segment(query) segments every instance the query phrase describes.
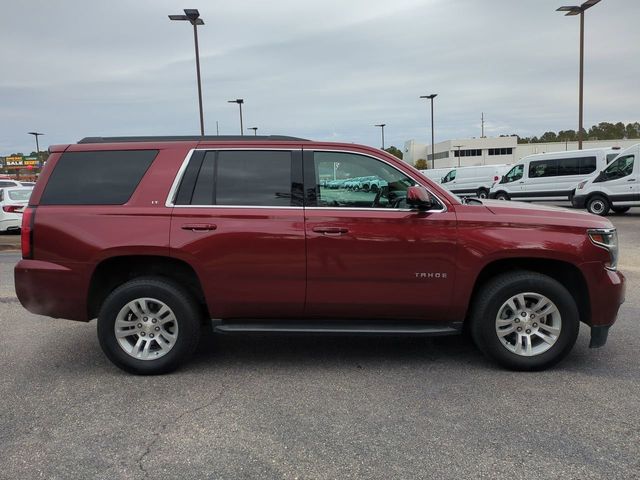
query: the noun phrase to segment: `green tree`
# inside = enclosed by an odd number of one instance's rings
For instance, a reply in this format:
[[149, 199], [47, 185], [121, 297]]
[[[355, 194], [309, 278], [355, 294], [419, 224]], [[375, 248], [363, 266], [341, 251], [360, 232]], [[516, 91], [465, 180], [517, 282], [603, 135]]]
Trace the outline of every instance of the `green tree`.
[[403, 157], [403, 154], [401, 150], [394, 146], [391, 146], [387, 148], [386, 147], [385, 151], [395, 156], [400, 159], [404, 158]]
[[415, 162], [415, 167], [420, 170], [428, 169], [427, 168], [427, 163], [426, 159], [421, 159], [423, 158], [419, 159]]

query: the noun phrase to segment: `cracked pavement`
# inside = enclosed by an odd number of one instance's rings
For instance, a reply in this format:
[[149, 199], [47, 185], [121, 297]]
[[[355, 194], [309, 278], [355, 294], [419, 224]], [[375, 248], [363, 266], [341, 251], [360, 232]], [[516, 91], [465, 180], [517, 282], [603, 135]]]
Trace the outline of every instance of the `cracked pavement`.
[[640, 341], [637, 333], [640, 314], [640, 208], [628, 215], [610, 217], [620, 230], [621, 268], [628, 280], [627, 300], [603, 350], [588, 350], [588, 329], [582, 328], [576, 347], [567, 359], [551, 371], [525, 374], [503, 371], [486, 361], [464, 337], [420, 338], [312, 337], [237, 337], [206, 334], [192, 362], [172, 375], [140, 378], [126, 374], [111, 365], [98, 346], [94, 325], [51, 319], [29, 314], [14, 300], [12, 269], [19, 255], [0, 251], [0, 479], [52, 478], [141, 479], [145, 478], [216, 479], [480, 478], [543, 479], [636, 479], [640, 470]]

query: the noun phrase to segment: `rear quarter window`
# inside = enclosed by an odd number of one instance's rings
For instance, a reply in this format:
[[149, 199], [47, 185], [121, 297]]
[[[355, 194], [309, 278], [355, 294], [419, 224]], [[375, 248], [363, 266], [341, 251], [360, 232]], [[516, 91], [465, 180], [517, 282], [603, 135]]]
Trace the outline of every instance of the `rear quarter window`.
[[41, 205], [117, 205], [126, 203], [131, 196], [158, 153], [158, 150], [128, 150], [120, 151], [67, 152], [63, 154], [57, 163], [48, 181], [40, 201]]

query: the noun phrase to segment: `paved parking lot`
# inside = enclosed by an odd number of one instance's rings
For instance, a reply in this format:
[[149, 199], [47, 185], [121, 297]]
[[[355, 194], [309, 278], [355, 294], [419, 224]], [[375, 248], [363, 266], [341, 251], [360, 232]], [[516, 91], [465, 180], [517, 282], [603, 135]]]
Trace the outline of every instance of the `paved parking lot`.
[[588, 330], [584, 327], [572, 355], [552, 371], [525, 374], [503, 371], [486, 361], [465, 337], [434, 338], [205, 337], [192, 363], [174, 374], [160, 377], [134, 377], [115, 369], [101, 353], [95, 334], [95, 322], [84, 324], [29, 315], [18, 303], [13, 290], [12, 269], [19, 254], [0, 251], [0, 478], [311, 478], [452, 478], [621, 479], [640, 478], [640, 342], [638, 334], [640, 307], [640, 208], [626, 215], [610, 217], [620, 230], [621, 268], [628, 278], [627, 301], [604, 349], [588, 350]]

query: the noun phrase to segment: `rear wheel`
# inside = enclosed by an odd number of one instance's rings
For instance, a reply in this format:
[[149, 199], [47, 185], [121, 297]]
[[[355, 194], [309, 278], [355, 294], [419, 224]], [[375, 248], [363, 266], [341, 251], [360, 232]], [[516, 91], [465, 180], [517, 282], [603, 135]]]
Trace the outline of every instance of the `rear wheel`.
[[605, 197], [600, 195], [595, 195], [588, 200], [586, 205], [588, 212], [596, 215], [605, 216], [609, 213], [610, 209], [610, 204], [609, 200]]
[[538, 273], [522, 271], [499, 276], [490, 281], [479, 293], [473, 307], [471, 322], [471, 333], [476, 344], [483, 353], [505, 367], [514, 370], [540, 370], [550, 367], [561, 360], [569, 353], [576, 341], [579, 329], [579, 313], [574, 299], [564, 286], [554, 279]]
[[484, 199], [488, 198], [488, 196], [489, 192], [484, 188], [480, 188], [477, 192], [477, 198]]
[[620, 214], [627, 213], [625, 212], [629, 211], [630, 207], [626, 206], [627, 207], [617, 207], [613, 206], [611, 208], [613, 212]]
[[160, 277], [143, 277], [128, 282], [115, 289], [106, 299], [101, 307], [98, 319], [98, 336], [101, 347], [108, 358], [120, 368], [128, 372], [138, 374], [161, 374], [174, 370], [190, 356], [195, 349], [199, 340], [202, 315], [198, 305], [189, 293], [177, 284]]
[[502, 201], [510, 200], [510, 199], [509, 195], [505, 192], [498, 192], [495, 198], [498, 200], [504, 200]]

